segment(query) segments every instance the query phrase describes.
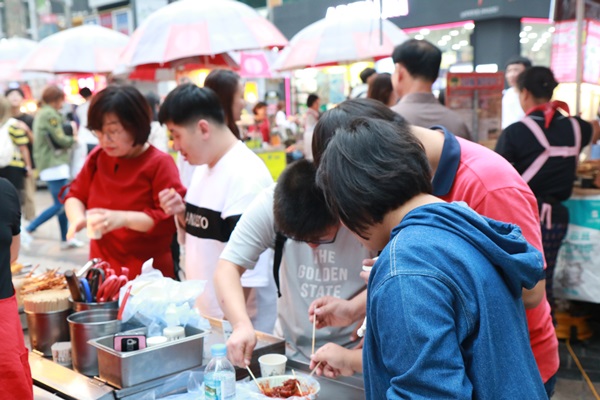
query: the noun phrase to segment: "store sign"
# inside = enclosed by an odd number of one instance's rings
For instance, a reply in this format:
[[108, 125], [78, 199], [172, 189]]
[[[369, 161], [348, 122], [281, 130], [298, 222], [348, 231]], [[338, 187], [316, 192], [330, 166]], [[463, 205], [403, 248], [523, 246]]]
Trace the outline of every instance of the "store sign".
[[373, 0], [369, 1], [362, 1], [327, 8], [326, 18], [341, 18], [361, 16], [371, 16], [374, 18], [390, 18], [408, 15], [409, 9], [408, 0]]

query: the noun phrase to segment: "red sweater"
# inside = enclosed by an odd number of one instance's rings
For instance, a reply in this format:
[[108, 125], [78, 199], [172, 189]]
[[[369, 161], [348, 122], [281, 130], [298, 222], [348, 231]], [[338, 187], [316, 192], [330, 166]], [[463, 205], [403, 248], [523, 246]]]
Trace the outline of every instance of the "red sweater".
[[138, 157], [128, 159], [109, 157], [99, 146], [89, 155], [83, 168], [71, 185], [67, 198], [73, 197], [82, 201], [87, 209], [100, 208], [115, 210], [144, 212], [154, 220], [155, 224], [150, 231], [143, 233], [124, 228], [114, 230], [104, 235], [98, 240], [90, 240], [90, 258], [101, 258], [109, 263], [119, 273], [122, 266], [129, 267], [131, 279], [140, 274], [142, 263], [154, 257], [154, 267], [162, 271], [163, 276], [174, 277], [172, 257], [170, 246], [175, 230], [174, 218], [164, 213], [159, 204], [158, 193], [164, 189], [173, 188], [184, 197], [186, 190], [180, 181], [176, 166], [171, 156], [151, 146]]

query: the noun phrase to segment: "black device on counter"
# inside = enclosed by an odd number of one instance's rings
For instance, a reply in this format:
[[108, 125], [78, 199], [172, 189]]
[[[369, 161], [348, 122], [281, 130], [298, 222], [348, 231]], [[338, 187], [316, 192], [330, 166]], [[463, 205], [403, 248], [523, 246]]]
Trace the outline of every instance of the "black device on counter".
[[146, 348], [146, 336], [143, 334], [137, 334], [115, 334], [113, 346], [116, 351], [126, 352], [140, 350]]

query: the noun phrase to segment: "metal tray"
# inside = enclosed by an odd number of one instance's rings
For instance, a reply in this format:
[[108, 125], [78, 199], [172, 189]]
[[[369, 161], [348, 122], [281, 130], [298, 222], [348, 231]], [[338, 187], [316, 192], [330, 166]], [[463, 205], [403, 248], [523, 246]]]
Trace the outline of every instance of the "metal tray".
[[[209, 333], [186, 325], [185, 329], [186, 337], [178, 340], [136, 351], [128, 352], [120, 352], [113, 349], [113, 335], [91, 340], [87, 342], [97, 348], [98, 354], [99, 375], [101, 379], [116, 387], [121, 388], [133, 386], [202, 365], [204, 337]], [[145, 328], [127, 331], [127, 333], [134, 333], [144, 332]]]

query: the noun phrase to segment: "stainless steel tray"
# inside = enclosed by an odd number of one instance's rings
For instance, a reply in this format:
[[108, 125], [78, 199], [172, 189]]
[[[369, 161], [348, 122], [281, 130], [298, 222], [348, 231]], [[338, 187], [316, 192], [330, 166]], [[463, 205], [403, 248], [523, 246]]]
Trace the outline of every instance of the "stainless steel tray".
[[[116, 387], [121, 388], [133, 386], [202, 365], [204, 337], [209, 333], [189, 326], [185, 326], [186, 337], [178, 340], [136, 351], [128, 352], [120, 352], [113, 349], [113, 335], [91, 340], [87, 342], [97, 348], [98, 354], [99, 375], [101, 379]], [[142, 332], [146, 328], [132, 330], [127, 333]]]

